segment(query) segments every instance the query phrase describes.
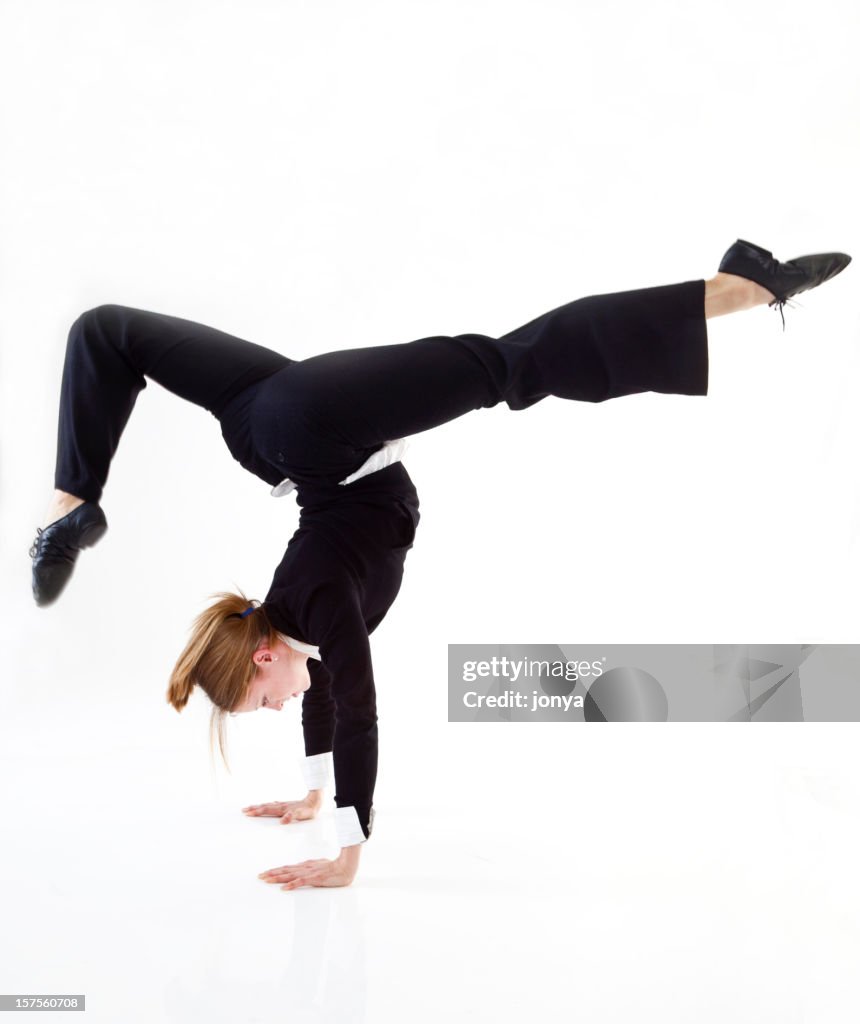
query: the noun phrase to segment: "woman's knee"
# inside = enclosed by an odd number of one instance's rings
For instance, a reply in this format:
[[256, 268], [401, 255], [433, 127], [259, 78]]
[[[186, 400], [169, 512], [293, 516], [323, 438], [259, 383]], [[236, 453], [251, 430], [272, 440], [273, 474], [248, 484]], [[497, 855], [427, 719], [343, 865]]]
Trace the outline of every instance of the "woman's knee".
[[98, 305], [87, 310], [80, 314], [75, 323], [85, 327], [93, 325], [98, 325], [116, 321], [122, 314], [126, 307], [115, 304], [106, 303]]
[[105, 333], [109, 333], [116, 324], [121, 307], [113, 304], [103, 304], [86, 310], [80, 314], [70, 327], [68, 336], [69, 344], [79, 343], [85, 343]]

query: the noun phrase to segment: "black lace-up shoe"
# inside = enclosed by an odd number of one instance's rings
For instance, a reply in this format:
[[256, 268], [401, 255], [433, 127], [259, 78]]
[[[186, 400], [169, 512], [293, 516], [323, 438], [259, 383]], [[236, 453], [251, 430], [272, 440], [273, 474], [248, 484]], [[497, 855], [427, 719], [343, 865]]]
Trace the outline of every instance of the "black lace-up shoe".
[[719, 267], [719, 271], [744, 277], [761, 285], [775, 296], [769, 307], [778, 306], [785, 330], [783, 307], [792, 296], [816, 287], [838, 274], [851, 262], [851, 256], [838, 252], [825, 253], [801, 256], [785, 262], [776, 261], [771, 252], [742, 239], [738, 239], [725, 253]]
[[86, 501], [66, 515], [45, 527], [37, 527], [37, 534], [29, 553], [33, 561], [32, 570], [32, 589], [37, 605], [45, 606], [54, 602], [63, 590], [71, 577], [75, 562], [81, 549], [91, 546], [98, 542], [107, 530], [107, 522], [103, 511], [97, 503]]

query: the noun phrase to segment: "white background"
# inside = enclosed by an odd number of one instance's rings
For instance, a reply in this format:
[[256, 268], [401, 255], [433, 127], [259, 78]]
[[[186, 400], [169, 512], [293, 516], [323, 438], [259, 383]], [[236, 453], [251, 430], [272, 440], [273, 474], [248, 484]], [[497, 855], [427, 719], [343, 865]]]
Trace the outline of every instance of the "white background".
[[335, 852], [331, 802], [317, 822], [286, 827], [241, 816], [241, 805], [301, 795], [299, 707], [230, 721], [231, 774], [209, 768], [206, 697], [199, 693], [180, 717], [165, 702], [166, 681], [193, 618], [214, 591], [237, 585], [261, 599], [298, 518], [293, 497], [278, 499], [230, 458], [213, 417], [152, 384], [140, 396], [104, 491], [109, 534], [81, 558], [65, 597], [46, 610], [32, 603], [27, 552], [52, 490], [60, 377], [67, 329], [82, 310], [110, 301], [203, 321], [299, 359], [326, 350], [469, 332], [499, 335], [577, 296], [710, 277], [737, 236], [789, 257], [829, 249], [858, 254], [858, 11], [849, 1], [688, 4], [677, 2], [261, 2], [1, 0], [0, 5], [0, 400], [2, 623], [0, 992], [87, 994], [89, 1021], [630, 1021], [840, 1022], [857, 1020], [858, 892], [857, 725], [459, 726], [446, 723], [447, 643], [860, 643], [856, 595], [860, 524], [857, 265], [785, 309], [787, 331], [768, 307], [708, 321], [711, 372], [708, 398], [644, 394], [594, 406], [550, 399], [518, 414], [500, 404], [413, 439], [405, 462], [420, 491], [423, 517], [398, 600], [374, 636], [381, 737], [376, 827], [351, 888], [284, 892], [256, 880], [261, 869]]

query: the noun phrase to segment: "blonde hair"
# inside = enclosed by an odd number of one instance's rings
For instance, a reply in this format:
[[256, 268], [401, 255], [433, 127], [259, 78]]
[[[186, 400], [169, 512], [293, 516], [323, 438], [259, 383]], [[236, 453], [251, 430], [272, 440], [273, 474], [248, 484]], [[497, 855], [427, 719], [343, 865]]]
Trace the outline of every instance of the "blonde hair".
[[[260, 602], [246, 598], [240, 589], [239, 593], [219, 592], [209, 596], [216, 601], [196, 617], [192, 625], [190, 639], [179, 657], [171, 674], [167, 691], [167, 701], [180, 713], [186, 705], [196, 684], [206, 693], [213, 705], [210, 721], [210, 755], [213, 749], [216, 735], [221, 756], [229, 771], [226, 752], [225, 717], [243, 703], [256, 671], [251, 655], [261, 646], [275, 644], [279, 635], [270, 623]], [[257, 610], [243, 618], [239, 616], [252, 604]]]

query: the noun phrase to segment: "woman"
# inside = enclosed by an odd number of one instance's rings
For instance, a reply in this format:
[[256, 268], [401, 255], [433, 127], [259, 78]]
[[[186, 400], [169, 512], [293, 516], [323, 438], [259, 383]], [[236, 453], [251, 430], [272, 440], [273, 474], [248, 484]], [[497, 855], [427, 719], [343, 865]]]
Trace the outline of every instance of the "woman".
[[714, 278], [584, 297], [549, 312], [498, 339], [476, 334], [426, 338], [403, 344], [335, 351], [298, 361], [197, 323], [128, 307], [104, 305], [82, 314], [70, 329], [62, 382], [54, 497], [32, 547], [34, 596], [40, 606], [52, 603], [67, 584], [80, 549], [98, 542], [108, 526], [99, 502], [123, 428], [147, 377], [214, 414], [233, 458], [282, 494], [295, 486], [301, 517], [262, 604], [225, 592], [198, 617], [169, 682], [168, 702], [181, 711], [196, 684], [209, 696], [223, 754], [223, 716], [268, 708], [276, 710], [301, 694], [308, 795], [304, 800], [247, 807], [244, 813], [298, 820], [316, 815], [333, 760], [339, 857], [280, 867], [261, 876], [284, 887], [349, 885], [356, 873], [361, 846], [372, 833], [377, 762], [377, 713], [369, 637], [395, 600], [419, 519], [417, 492], [400, 460], [399, 440], [504, 400], [512, 410], [525, 409], [549, 395], [591, 403], [647, 391], [705, 396], [708, 382], [707, 319], [766, 303], [781, 310], [791, 296], [819, 285], [845, 268], [851, 258], [841, 253], [818, 254], [780, 263], [768, 251], [739, 238], [727, 251]]

